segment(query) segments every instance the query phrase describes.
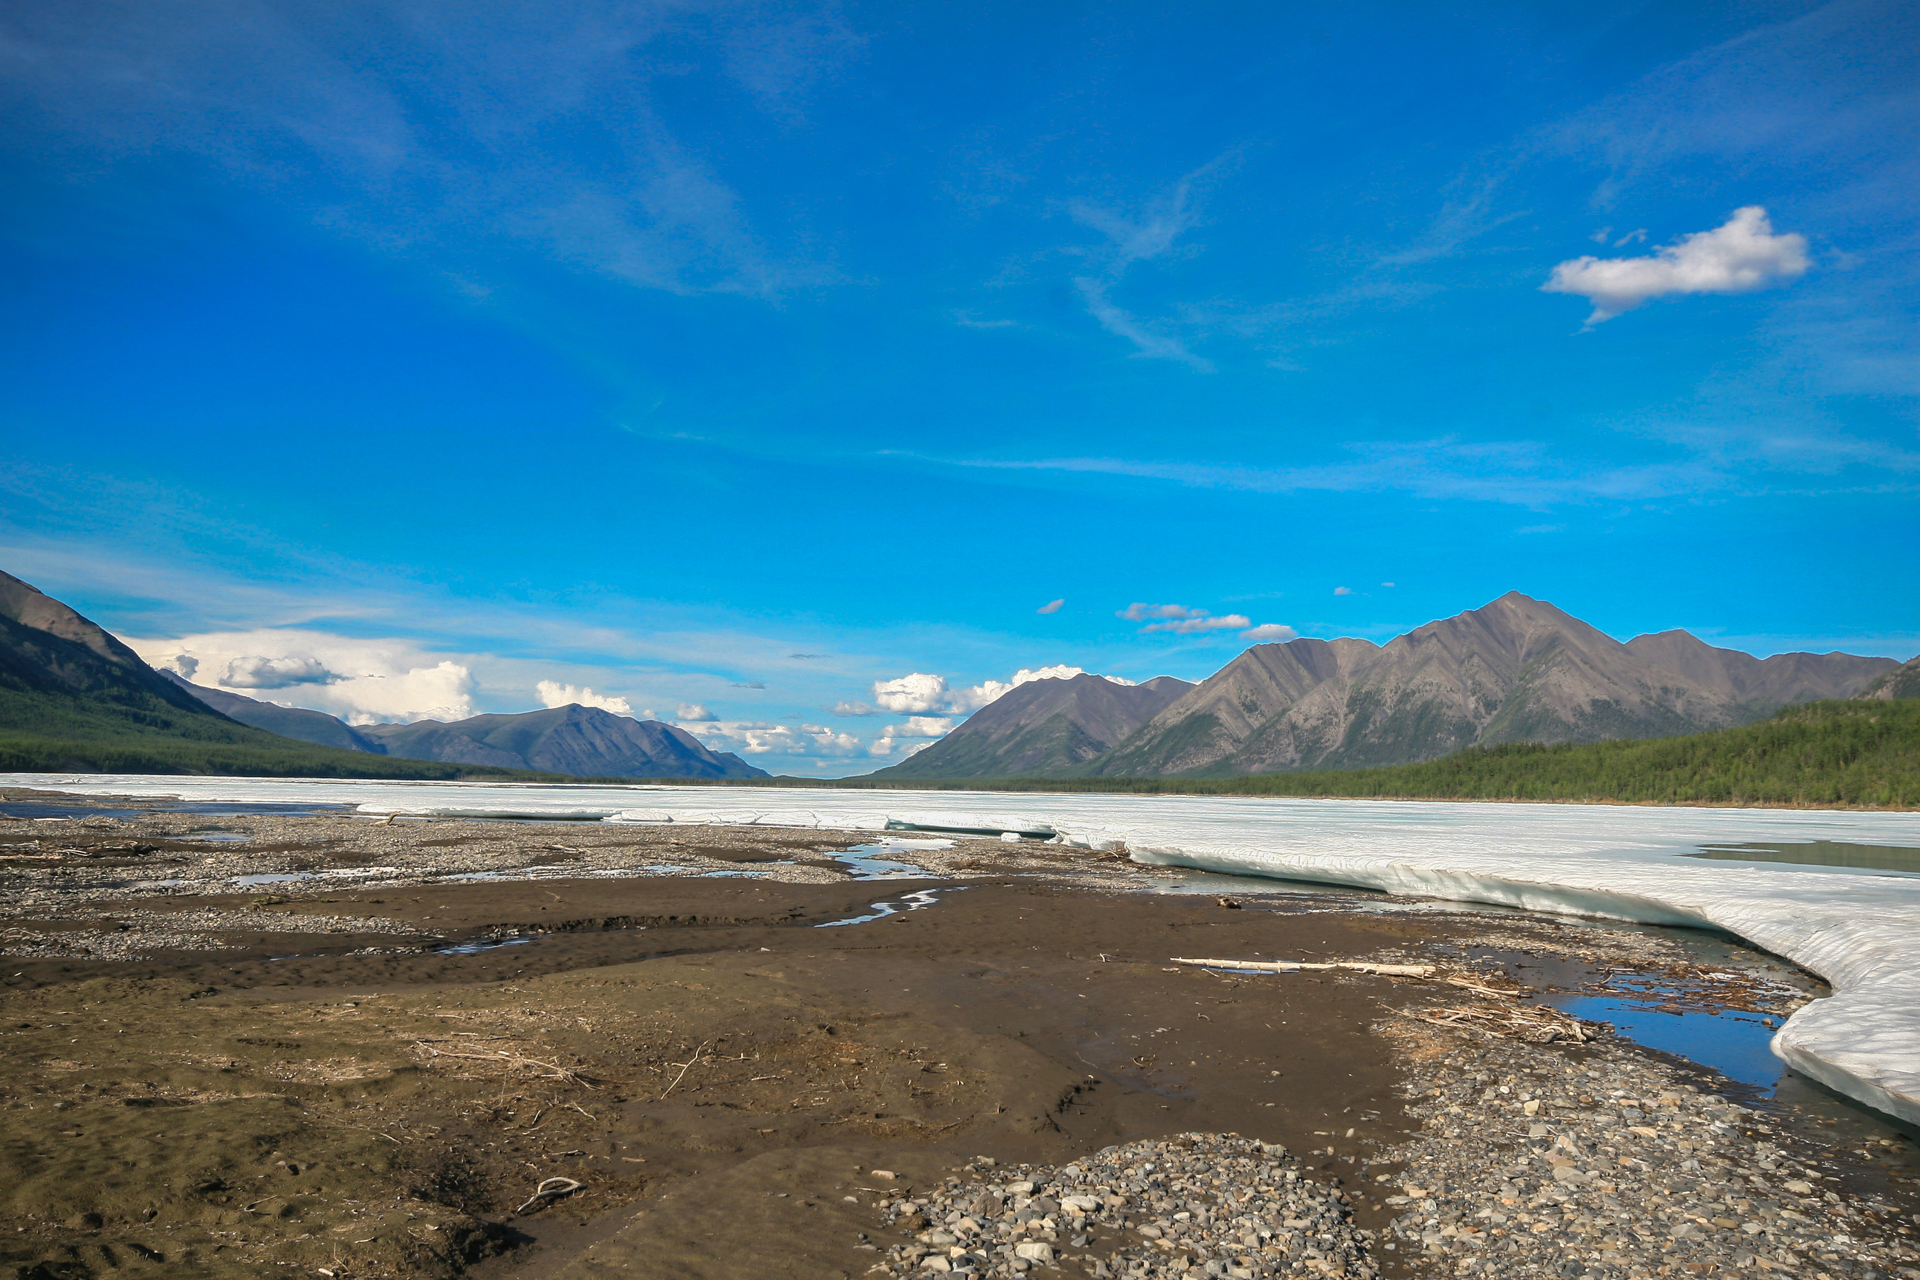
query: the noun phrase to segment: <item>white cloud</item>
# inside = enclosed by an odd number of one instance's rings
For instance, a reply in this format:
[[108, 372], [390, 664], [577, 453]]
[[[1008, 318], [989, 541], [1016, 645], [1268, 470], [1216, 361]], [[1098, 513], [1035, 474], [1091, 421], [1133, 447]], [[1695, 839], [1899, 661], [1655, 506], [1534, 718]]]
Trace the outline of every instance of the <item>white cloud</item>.
[[220, 680], [200, 682], [244, 692], [249, 696], [266, 686], [255, 684], [227, 685], [222, 682], [230, 671], [239, 679], [258, 679], [264, 673], [324, 670], [333, 676], [327, 683], [297, 682], [281, 686], [298, 690], [298, 706], [324, 711], [357, 724], [428, 719], [459, 720], [475, 715], [476, 682], [468, 665], [425, 651], [407, 640], [350, 638], [316, 631], [268, 628], [251, 631], [197, 634], [171, 639], [122, 638], [148, 663], [186, 673], [220, 673]]
[[1115, 616], [1130, 621], [1142, 621], [1150, 619], [1174, 619], [1197, 618], [1206, 616], [1207, 610], [1193, 609], [1177, 604], [1153, 604], [1134, 602], [1125, 609], [1117, 612]]
[[[894, 680], [876, 681], [873, 686], [875, 699], [884, 710], [906, 714], [966, 715], [991, 703], [1022, 684], [1043, 679], [1069, 679], [1086, 673], [1083, 668], [1061, 664], [1035, 669], [1021, 668], [1006, 681], [989, 679], [971, 687], [953, 688], [943, 676], [926, 673], [912, 673]], [[843, 703], [835, 707], [835, 715], [861, 715], [874, 713], [864, 703]], [[1115, 684], [1130, 685], [1135, 682], [1116, 676], [1099, 676]], [[1242, 618], [1237, 625], [1248, 625]]]
[[280, 689], [303, 684], [332, 684], [342, 679], [311, 656], [270, 657], [249, 655], [229, 660], [216, 682], [223, 687], [235, 689]]
[[864, 702], [842, 700], [837, 702], [831, 710], [830, 714], [846, 717], [865, 717], [879, 714], [878, 709]]
[[1065, 604], [1065, 598], [1059, 598], [1037, 608], [1035, 612], [1043, 615], [1055, 613]]
[[1701, 293], [1732, 294], [1749, 292], [1800, 277], [1809, 267], [1806, 238], [1798, 234], [1775, 235], [1763, 206], [1739, 208], [1722, 227], [1689, 235], [1649, 256], [1606, 260], [1589, 255], [1557, 264], [1543, 290], [1587, 297], [1595, 306], [1586, 323], [1598, 324], [1664, 295]]
[[889, 724], [868, 748], [868, 753], [877, 756], [891, 755], [902, 748], [903, 743], [909, 740], [920, 740], [917, 745], [904, 751], [907, 756], [944, 736], [954, 727], [950, 719], [926, 716], [912, 716], [903, 724]]
[[856, 737], [822, 726], [803, 724], [799, 725], [746, 721], [706, 721], [680, 724], [680, 728], [695, 735], [711, 750], [732, 751], [747, 757], [772, 754], [821, 758], [844, 758], [864, 753], [867, 749]]
[[[633, 713], [629, 699], [596, 694], [593, 689], [541, 679], [535, 686], [535, 691], [544, 707], [557, 708], [572, 704], [603, 710], [614, 714], [631, 717]], [[644, 718], [652, 718], [649, 712]]]
[[1281, 642], [1290, 641], [1298, 637], [1297, 631], [1290, 626], [1282, 624], [1263, 624], [1241, 632], [1241, 638], [1258, 642]]
[[1192, 634], [1220, 630], [1248, 628], [1253, 625], [1249, 618], [1235, 613], [1215, 618], [1206, 610], [1175, 604], [1153, 604], [1134, 602], [1115, 616], [1131, 621], [1160, 619], [1140, 628], [1141, 633], [1166, 632], [1177, 634]]
[[704, 705], [697, 703], [686, 703], [678, 706], [675, 719], [683, 725], [714, 720], [718, 718]]
[[1333, 593], [1337, 596], [1353, 595], [1353, 589], [1346, 586], [1339, 586], [1334, 589]]
[[899, 713], [916, 713], [932, 711], [946, 706], [949, 696], [947, 681], [940, 675], [916, 672], [891, 680], [875, 681], [872, 687], [876, 703], [883, 709]]
[[1166, 632], [1177, 634], [1190, 634], [1221, 630], [1247, 628], [1252, 626], [1251, 619], [1238, 613], [1217, 617], [1199, 617], [1176, 621], [1159, 622], [1141, 628], [1141, 633]]

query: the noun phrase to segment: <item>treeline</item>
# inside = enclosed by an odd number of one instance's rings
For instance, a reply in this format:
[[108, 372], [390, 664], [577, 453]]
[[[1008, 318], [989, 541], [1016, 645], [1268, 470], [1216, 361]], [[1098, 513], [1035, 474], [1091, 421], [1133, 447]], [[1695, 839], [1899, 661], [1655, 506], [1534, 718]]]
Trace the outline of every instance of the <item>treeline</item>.
[[[1747, 806], [1920, 808], [1920, 700], [1832, 701], [1792, 706], [1757, 724], [1681, 737], [1567, 745], [1515, 744], [1471, 748], [1427, 763], [1361, 769], [1250, 775], [1224, 779], [1152, 778], [905, 780], [874, 781], [848, 779], [826, 785], [852, 787], [1049, 792], [1593, 802]], [[798, 779], [782, 779], [786, 785], [822, 785]]]
[[116, 689], [117, 702], [7, 686], [0, 681], [0, 772], [89, 772], [427, 780], [494, 780], [573, 781], [556, 775], [481, 766], [401, 759], [307, 744], [239, 724], [211, 712], [178, 708]]

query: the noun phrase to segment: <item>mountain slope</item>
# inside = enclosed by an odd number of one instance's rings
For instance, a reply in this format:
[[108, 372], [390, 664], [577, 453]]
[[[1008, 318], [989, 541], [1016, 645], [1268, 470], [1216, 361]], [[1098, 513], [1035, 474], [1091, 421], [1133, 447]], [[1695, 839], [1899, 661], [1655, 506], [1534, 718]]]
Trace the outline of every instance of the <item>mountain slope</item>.
[[1229, 756], [1313, 690], [1331, 682], [1342, 682], [1354, 669], [1378, 652], [1377, 646], [1360, 639], [1299, 639], [1285, 643], [1254, 646], [1165, 708], [1108, 754], [1081, 770], [1105, 776], [1164, 775], [1205, 767]]
[[1134, 771], [1215, 775], [1400, 764], [1439, 758], [1470, 745], [1522, 742], [1573, 743], [1672, 736], [1751, 722], [1784, 704], [1851, 695], [1889, 666], [1889, 660], [1842, 655], [1787, 654], [1763, 660], [1706, 645], [1683, 632], [1667, 632], [1624, 645], [1550, 604], [1513, 591], [1486, 606], [1419, 627], [1379, 648], [1351, 649], [1326, 677], [1289, 700], [1290, 687], [1276, 687], [1270, 696], [1242, 700], [1246, 712], [1235, 720], [1230, 705], [1248, 682], [1252, 662], [1274, 662], [1252, 649], [1089, 769], [1111, 777]]
[[1096, 675], [1082, 674], [1066, 679], [1040, 679], [1022, 683], [975, 714], [940, 741], [897, 764], [868, 775], [877, 778], [979, 777], [1061, 773], [1095, 758], [1195, 686], [1172, 677], [1158, 677], [1138, 685], [1122, 685]]
[[539, 775], [415, 761], [394, 762], [364, 752], [336, 750], [286, 738], [233, 720], [146, 665], [132, 650], [73, 609], [0, 571], [0, 770], [24, 772], [205, 773], [263, 776], [372, 777], [442, 779], [483, 776], [532, 778]]
[[54, 733], [65, 727], [88, 727], [97, 733], [164, 732], [218, 742], [241, 742], [249, 731], [180, 689], [147, 666], [130, 648], [72, 609], [13, 576], [0, 572], [0, 728], [17, 732]]
[[684, 730], [655, 721], [636, 721], [600, 709], [571, 705], [518, 714], [487, 714], [448, 724], [430, 720], [415, 723], [369, 726], [360, 731], [393, 756], [596, 777], [665, 778], [752, 778], [769, 776], [731, 753], [714, 753]]
[[1878, 677], [1856, 696], [1862, 699], [1881, 700], [1909, 699], [1920, 698], [1920, 657], [1916, 657], [1901, 666]]
[[203, 703], [231, 719], [290, 739], [351, 751], [385, 754], [385, 747], [333, 716], [315, 710], [283, 707], [226, 691], [193, 684], [169, 670], [158, 673]]
[[1676, 630], [1636, 637], [1625, 644], [1626, 650], [1652, 665], [1680, 675], [1690, 683], [1722, 696], [1728, 703], [1754, 708], [1757, 714], [1769, 714], [1783, 706], [1810, 701], [1840, 699], [1852, 696], [1887, 670], [1891, 660], [1833, 652], [1819, 655], [1803, 652], [1783, 653], [1760, 659], [1743, 652], [1711, 646], [1684, 631]]

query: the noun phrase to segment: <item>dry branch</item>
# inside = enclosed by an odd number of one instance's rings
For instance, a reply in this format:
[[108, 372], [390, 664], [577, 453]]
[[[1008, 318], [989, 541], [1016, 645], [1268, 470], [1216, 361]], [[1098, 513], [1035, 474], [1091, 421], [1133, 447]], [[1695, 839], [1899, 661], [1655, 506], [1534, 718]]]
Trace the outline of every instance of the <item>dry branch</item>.
[[1273, 962], [1183, 958], [1174, 957], [1169, 960], [1175, 964], [1212, 968], [1235, 969], [1272, 972], [1315, 971], [1342, 969], [1394, 976], [1417, 977], [1430, 977], [1436, 972], [1436, 966], [1363, 962], [1330, 962], [1322, 963], [1278, 961]]
[[1496, 1007], [1490, 1006], [1459, 1006], [1455, 1007], [1408, 1011], [1409, 1016], [1431, 1024], [1458, 1029], [1474, 1029], [1498, 1036], [1515, 1038], [1531, 1043], [1549, 1043], [1561, 1040], [1583, 1043], [1596, 1038], [1596, 1032], [1583, 1022], [1557, 1010], [1541, 1006]]

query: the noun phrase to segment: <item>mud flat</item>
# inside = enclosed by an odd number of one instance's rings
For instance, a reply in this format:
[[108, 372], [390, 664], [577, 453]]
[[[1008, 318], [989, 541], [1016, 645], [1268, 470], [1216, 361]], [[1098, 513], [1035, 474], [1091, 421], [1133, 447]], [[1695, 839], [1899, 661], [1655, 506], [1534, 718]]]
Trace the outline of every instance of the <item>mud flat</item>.
[[[1692, 1004], [1778, 1019], [1822, 989], [1784, 967], [1712, 965], [1662, 931], [1590, 927], [1364, 895], [1228, 884], [1086, 851], [979, 840], [890, 840], [825, 832], [192, 812], [10, 793], [15, 816], [0, 819], [0, 1097], [6, 1156], [0, 1167], [0, 1262], [22, 1277], [251, 1276], [819, 1277], [916, 1274], [1153, 1276], [1690, 1275], [1719, 1269], [1831, 1278], [1916, 1275], [1909, 1136], [1894, 1125], [1790, 1104], [1542, 1010], [1549, 999], [1648, 974]], [[1260, 975], [1169, 964], [1173, 956], [1429, 964], [1470, 986], [1337, 970]]]

